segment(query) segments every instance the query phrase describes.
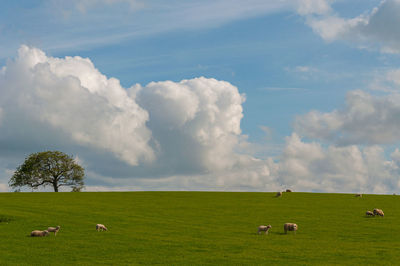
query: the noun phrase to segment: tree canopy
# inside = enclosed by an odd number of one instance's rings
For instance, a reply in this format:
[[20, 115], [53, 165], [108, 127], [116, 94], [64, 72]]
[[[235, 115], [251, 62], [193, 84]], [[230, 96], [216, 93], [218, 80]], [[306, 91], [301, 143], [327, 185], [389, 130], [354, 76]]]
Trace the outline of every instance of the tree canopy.
[[9, 181], [9, 185], [13, 188], [17, 188], [26, 186], [35, 189], [41, 187], [52, 186], [55, 192], [58, 192], [60, 186], [71, 186], [73, 191], [80, 191], [84, 185], [83, 178], [84, 180], [84, 168], [77, 164], [71, 156], [59, 151], [46, 151], [31, 154], [26, 158], [23, 164], [18, 167]]

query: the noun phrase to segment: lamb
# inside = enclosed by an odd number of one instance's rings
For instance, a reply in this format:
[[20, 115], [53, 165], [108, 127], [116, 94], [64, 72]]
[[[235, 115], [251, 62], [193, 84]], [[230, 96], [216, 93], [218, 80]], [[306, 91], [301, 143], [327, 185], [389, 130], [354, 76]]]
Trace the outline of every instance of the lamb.
[[355, 194], [355, 197], [362, 197], [362, 194]]
[[375, 215], [378, 215], [383, 217], [384, 216], [384, 212], [380, 209], [374, 209], [373, 212]]
[[276, 197], [281, 197], [282, 196], [282, 192], [277, 192]]
[[107, 231], [107, 228], [102, 224], [97, 224], [96, 226], [96, 230], [99, 231]]
[[60, 229], [60, 226], [56, 226], [58, 227], [48, 227], [47, 231], [50, 232], [54, 232], [55, 237], [57, 233]]
[[375, 216], [375, 214], [371, 211], [367, 211], [366, 214], [368, 216]]
[[33, 237], [43, 237], [49, 235], [49, 232], [47, 230], [41, 231], [39, 230], [35, 230], [31, 232], [30, 236]]
[[298, 228], [297, 224], [291, 223], [285, 223], [284, 226], [285, 235], [286, 233], [287, 235], [287, 231], [294, 231], [296, 235], [296, 232]]
[[265, 234], [268, 234], [269, 229], [273, 226], [269, 225], [266, 225], [268, 226], [262, 225], [261, 224], [258, 228], [258, 234], [262, 233], [261, 232], [261, 231], [265, 231]]

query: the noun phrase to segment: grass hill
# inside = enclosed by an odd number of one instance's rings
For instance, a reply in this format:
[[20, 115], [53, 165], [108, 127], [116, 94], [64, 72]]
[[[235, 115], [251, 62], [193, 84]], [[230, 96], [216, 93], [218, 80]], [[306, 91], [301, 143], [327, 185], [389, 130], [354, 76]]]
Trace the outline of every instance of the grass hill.
[[[285, 193], [278, 199], [274, 193], [192, 192], [116, 192], [94, 193], [84, 192], [80, 193], [0, 193], [0, 264], [32, 265], [111, 264], [117, 265], [138, 264], [166, 264], [170, 265], [185, 264], [235, 265], [244, 264], [376, 264], [397, 264], [400, 251], [400, 197], [392, 195], [364, 195], [360, 199], [351, 194]], [[32, 230], [41, 230], [58, 225], [62, 226], [59, 234], [41, 238], [27, 237]], [[291, 232], [283, 235], [283, 225], [287, 222], [297, 223], [299, 227], [296, 235]], [[380, 207], [385, 213], [385, 217], [365, 217], [365, 211]], [[272, 225], [269, 235], [256, 235], [257, 229], [261, 224]], [[105, 224], [110, 231], [97, 233], [94, 227], [97, 223]]]

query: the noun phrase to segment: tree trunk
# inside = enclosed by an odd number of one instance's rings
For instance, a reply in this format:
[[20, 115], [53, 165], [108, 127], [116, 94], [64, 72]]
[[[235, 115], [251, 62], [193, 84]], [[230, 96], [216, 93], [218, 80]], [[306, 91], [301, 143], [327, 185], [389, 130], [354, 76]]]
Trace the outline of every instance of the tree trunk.
[[56, 182], [53, 183], [54, 192], [58, 192], [58, 186]]

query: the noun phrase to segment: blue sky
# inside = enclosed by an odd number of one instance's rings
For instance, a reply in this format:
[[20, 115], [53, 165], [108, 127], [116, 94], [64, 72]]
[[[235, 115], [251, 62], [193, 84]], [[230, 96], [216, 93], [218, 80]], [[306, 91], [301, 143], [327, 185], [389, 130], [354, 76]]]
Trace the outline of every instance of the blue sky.
[[[6, 183], [16, 166], [31, 152], [48, 149], [60, 149], [75, 155], [87, 169], [87, 190], [276, 190], [287, 187], [305, 191], [361, 192], [390, 193], [399, 189], [399, 157], [397, 149], [400, 139], [396, 135], [398, 87], [400, 83], [399, 63], [400, 35], [396, 27], [397, 18], [393, 10], [400, 10], [400, 1], [350, 1], [309, 0], [287, 1], [174, 1], [92, 0], [72, 1], [44, 0], [40, 1], [13, 1], [0, 4], [0, 66], [5, 68], [0, 81], [2, 95], [14, 95], [17, 107], [22, 95], [30, 95], [25, 107], [41, 101], [43, 107], [27, 110], [7, 107], [7, 101], [0, 102], [0, 116], [4, 122], [0, 125], [2, 162], [0, 166], [3, 190], [7, 190]], [[83, 93], [90, 92], [93, 98], [74, 104], [85, 113], [72, 129], [59, 125], [69, 122], [68, 109], [59, 109], [69, 101], [62, 101], [54, 108], [51, 97], [44, 99], [37, 90], [49, 85], [30, 65], [34, 80], [19, 87], [13, 77], [23, 72], [17, 62], [28, 62], [34, 53], [44, 53], [35, 64], [50, 64], [49, 73], [60, 79], [57, 95], [64, 95], [65, 78], [72, 77], [79, 81]], [[139, 128], [122, 130], [123, 143], [113, 127], [107, 128], [107, 123], [115, 123], [118, 115], [94, 105], [100, 101], [97, 96], [107, 101], [125, 115], [138, 107], [142, 115], [124, 116], [122, 124], [141, 124]], [[26, 143], [36, 143], [27, 149], [20, 147], [21, 140], [6, 127], [40, 134], [43, 127], [48, 129], [45, 133], [51, 141], [39, 138], [23, 138]], [[101, 75], [119, 80], [121, 86], [113, 97], [115, 86], [107, 83], [105, 92], [91, 83], [95, 79], [102, 79]], [[39, 114], [31, 120], [43, 123], [38, 130], [36, 124], [12, 127], [16, 122], [33, 110]], [[95, 130], [84, 128], [92, 119], [91, 114], [111, 116]], [[73, 57], [69, 63], [81, 70], [82, 77], [67, 67], [67, 56], [90, 59], [92, 66], [83, 68], [82, 62]], [[207, 88], [220, 97], [216, 102], [202, 94]], [[132, 133], [142, 136], [131, 143], [127, 134]], [[200, 105], [192, 115], [189, 103]], [[191, 115], [183, 119], [177, 109]], [[104, 167], [104, 161], [113, 162], [114, 167]], [[211, 163], [216, 155], [222, 164]], [[223, 132], [210, 134], [204, 141], [204, 132]], [[91, 81], [83, 81], [85, 70]], [[349, 161], [348, 169], [341, 165], [343, 161]], [[97, 130], [111, 131], [99, 136]], [[198, 154], [188, 156], [187, 148]], [[229, 82], [228, 93], [222, 81]], [[232, 100], [227, 105], [223, 100], [227, 97]], [[134, 103], [119, 105], [128, 99]], [[168, 147], [172, 142], [179, 148]], [[171, 121], [170, 126], [162, 121]], [[62, 61], [57, 65], [55, 58]], [[378, 169], [382, 174], [376, 177]]]

